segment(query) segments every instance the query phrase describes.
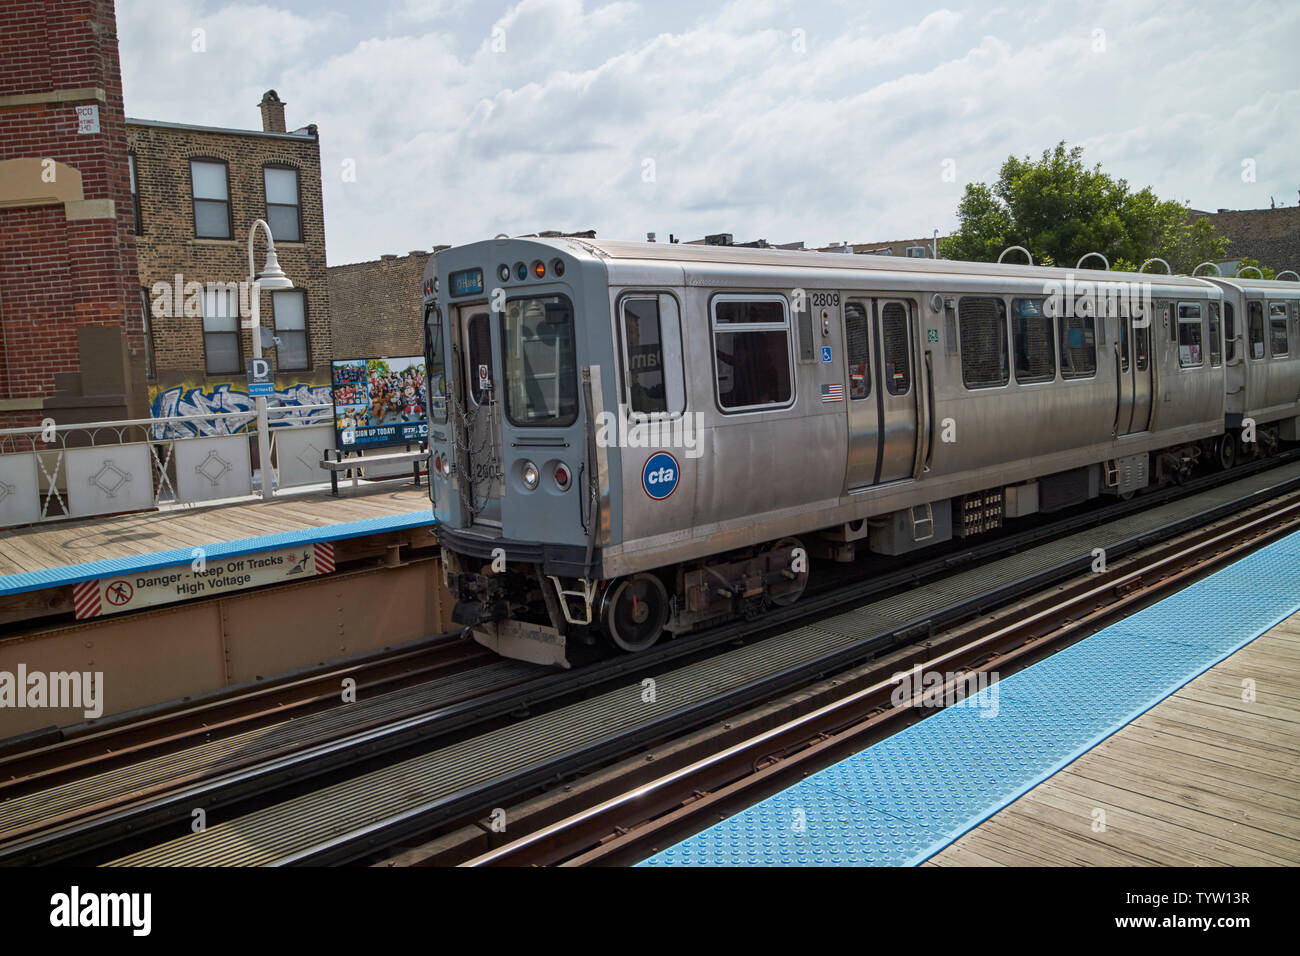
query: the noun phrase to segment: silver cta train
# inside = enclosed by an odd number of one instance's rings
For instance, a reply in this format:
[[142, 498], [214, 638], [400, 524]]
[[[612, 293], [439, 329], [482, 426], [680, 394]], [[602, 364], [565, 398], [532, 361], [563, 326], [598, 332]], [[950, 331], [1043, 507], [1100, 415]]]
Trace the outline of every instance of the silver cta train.
[[860, 549], [891, 556], [998, 529], [1007, 518], [1057, 511], [1102, 495], [1124, 496], [1186, 477], [1200, 462], [1223, 468], [1296, 439], [1300, 413], [1300, 283], [1201, 278], [713, 246], [538, 238], [500, 238], [440, 251], [425, 271], [423, 295], [430, 402], [431, 492], [454, 617], [482, 643], [509, 657], [567, 665], [566, 647], [598, 638], [631, 652], [706, 623], [797, 601], [807, 584], [811, 559], [850, 561]]

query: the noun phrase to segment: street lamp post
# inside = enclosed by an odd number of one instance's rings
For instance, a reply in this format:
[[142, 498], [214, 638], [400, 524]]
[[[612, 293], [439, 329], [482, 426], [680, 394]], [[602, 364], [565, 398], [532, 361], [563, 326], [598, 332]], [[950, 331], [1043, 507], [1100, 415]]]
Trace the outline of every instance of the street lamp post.
[[[293, 283], [280, 267], [276, 255], [273, 236], [269, 226], [264, 220], [256, 219], [250, 227], [248, 245], [248, 256], [250, 295], [250, 324], [253, 340], [253, 356], [255, 360], [262, 359], [262, 347], [260, 323], [260, 295], [262, 290], [275, 291], [290, 290], [294, 288]], [[259, 394], [256, 398], [257, 433], [261, 478], [261, 495], [264, 500], [272, 499], [274, 492], [273, 485], [266, 397]], [[254, 272], [254, 243], [258, 225], [264, 230], [269, 245], [264, 267], [260, 276]]]

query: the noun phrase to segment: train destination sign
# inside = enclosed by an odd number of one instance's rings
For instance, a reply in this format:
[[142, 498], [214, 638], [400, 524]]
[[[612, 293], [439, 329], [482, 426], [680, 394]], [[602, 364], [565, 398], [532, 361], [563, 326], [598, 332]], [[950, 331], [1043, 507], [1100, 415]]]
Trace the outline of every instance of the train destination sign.
[[307, 578], [334, 570], [334, 550], [331, 542], [319, 542], [297, 547], [250, 554], [202, 563], [197, 558], [192, 563], [80, 582], [73, 586], [74, 611], [77, 619], [86, 619], [188, 600], [197, 599], [243, 589]]

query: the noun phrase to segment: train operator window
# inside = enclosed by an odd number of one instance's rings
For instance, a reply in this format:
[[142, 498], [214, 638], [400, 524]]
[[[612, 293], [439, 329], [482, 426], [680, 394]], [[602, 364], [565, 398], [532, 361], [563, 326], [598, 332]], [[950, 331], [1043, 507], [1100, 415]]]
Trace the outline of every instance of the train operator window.
[[1006, 304], [1001, 299], [989, 297], [962, 297], [958, 304], [959, 333], [963, 381], [968, 389], [1005, 386], [1009, 379], [1007, 352]]
[[1133, 328], [1133, 339], [1134, 359], [1136, 370], [1140, 372], [1147, 372], [1149, 361], [1149, 352], [1150, 330], [1148, 326]]
[[1272, 357], [1284, 357], [1288, 355], [1288, 311], [1286, 303], [1269, 303], [1270, 321], [1270, 331], [1271, 353]]
[[1059, 333], [1061, 369], [1062, 377], [1066, 379], [1076, 379], [1092, 377], [1096, 372], [1096, 351], [1095, 322], [1092, 316], [1060, 316]]
[[503, 383], [507, 416], [515, 426], [567, 426], [576, 421], [578, 414], [578, 390], [573, 308], [566, 296], [549, 295], [509, 300], [502, 317]]
[[871, 380], [869, 361], [869, 320], [865, 306], [859, 302], [848, 302], [845, 306], [845, 335], [849, 382], [849, 394], [851, 401], [865, 398], [870, 394]]
[[1235, 309], [1232, 303], [1224, 302], [1224, 319], [1226, 359], [1230, 362], [1236, 358], [1235, 341], [1236, 335]]
[[480, 380], [476, 370], [482, 365], [491, 366], [491, 351], [489, 317], [487, 313], [476, 313], [468, 320], [467, 327], [469, 370], [468, 378], [470, 383], [471, 397], [476, 405], [482, 405], [487, 399], [487, 390], [479, 385]]
[[685, 394], [682, 360], [680, 326], [676, 300], [670, 295], [637, 295], [625, 296], [621, 301], [623, 366], [625, 372], [624, 397], [631, 412], [646, 414], [678, 414], [685, 409]]
[[1255, 360], [1259, 360], [1265, 358], [1265, 343], [1263, 309], [1263, 304], [1258, 301], [1250, 301], [1248, 305], [1248, 324], [1250, 348], [1250, 357]]
[[1209, 307], [1210, 311], [1208, 329], [1210, 352], [1210, 362], [1212, 367], [1218, 367], [1222, 365], [1222, 341], [1220, 319], [1220, 309], [1218, 303], [1211, 303]]
[[1204, 364], [1203, 347], [1203, 316], [1200, 304], [1183, 302], [1177, 305], [1177, 315], [1179, 358], [1180, 366], [1184, 368], [1200, 367]]
[[1012, 303], [1015, 362], [1015, 374], [1017, 382], [1022, 384], [1054, 380], [1056, 372], [1056, 359], [1052, 319], [1044, 314], [1042, 300], [1014, 299]]
[[446, 423], [447, 416], [445, 361], [442, 316], [436, 305], [431, 303], [426, 306], [425, 315], [425, 343], [426, 373], [430, 384], [429, 399], [429, 414], [431, 422]]
[[900, 396], [908, 394], [910, 390], [910, 355], [908, 314], [903, 305], [897, 302], [889, 302], [883, 307], [881, 315], [885, 385], [891, 395]]
[[793, 387], [789, 314], [785, 298], [777, 296], [718, 295], [713, 301], [713, 333], [718, 401], [723, 411], [737, 411], [789, 405], [793, 400]]

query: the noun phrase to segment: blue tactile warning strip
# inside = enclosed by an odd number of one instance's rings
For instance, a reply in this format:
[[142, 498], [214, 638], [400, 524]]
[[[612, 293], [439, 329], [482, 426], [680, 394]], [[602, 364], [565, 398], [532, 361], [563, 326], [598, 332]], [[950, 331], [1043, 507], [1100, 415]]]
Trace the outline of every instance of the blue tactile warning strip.
[[140, 555], [130, 555], [97, 561], [0, 576], [0, 595], [37, 590], [122, 574], [138, 573], [192, 562], [195, 548], [203, 548], [205, 561], [212, 562], [231, 557], [285, 548], [433, 525], [434, 519], [430, 510], [411, 513], [385, 516], [222, 542], [204, 544]]
[[990, 687], [974, 706], [951, 707], [640, 863], [644, 866], [917, 865], [999, 811], [1203, 672], [1300, 609], [1300, 536], [1300, 532], [1270, 545], [1194, 585]]

